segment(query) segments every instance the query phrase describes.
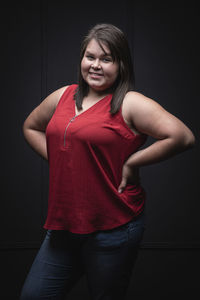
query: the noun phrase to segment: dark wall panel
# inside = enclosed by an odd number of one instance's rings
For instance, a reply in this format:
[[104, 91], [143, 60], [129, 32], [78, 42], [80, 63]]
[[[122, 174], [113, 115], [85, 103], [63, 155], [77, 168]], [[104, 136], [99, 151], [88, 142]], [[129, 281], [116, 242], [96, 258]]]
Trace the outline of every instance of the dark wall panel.
[[1, 60], [2, 86], [2, 100], [1, 104], [2, 108], [1, 115], [2, 127], [1, 168], [1, 208], [0, 212], [1, 228], [5, 228], [1, 233], [0, 240], [1, 246], [15, 245], [19, 245], [24, 242], [32, 242], [37, 240], [41, 230], [41, 169], [41, 161], [26, 144], [23, 137], [22, 130], [23, 121], [33, 108], [40, 103], [41, 99], [41, 28], [40, 1], [30, 2], [24, 2], [22, 3], [14, 2], [11, 7], [9, 3], [3, 5], [1, 22], [2, 38], [3, 43]]
[[179, 6], [176, 1], [172, 3], [168, 2], [149, 1], [136, 1], [134, 5], [134, 36], [133, 43], [136, 90], [137, 90], [154, 99], [170, 112], [182, 120], [194, 133], [197, 139], [196, 147], [164, 162], [150, 166], [141, 169], [144, 186], [147, 192], [147, 228], [145, 236], [144, 243], [160, 246], [164, 245], [169, 246], [191, 247], [195, 244], [199, 245], [199, 234], [200, 220], [198, 216], [200, 207], [198, 192], [199, 143], [198, 120], [199, 103], [197, 100], [199, 96], [198, 89], [199, 73], [198, 69], [199, 61], [199, 48], [198, 41], [199, 29], [197, 19], [197, 8], [191, 5], [189, 8], [187, 3], [182, 2]]

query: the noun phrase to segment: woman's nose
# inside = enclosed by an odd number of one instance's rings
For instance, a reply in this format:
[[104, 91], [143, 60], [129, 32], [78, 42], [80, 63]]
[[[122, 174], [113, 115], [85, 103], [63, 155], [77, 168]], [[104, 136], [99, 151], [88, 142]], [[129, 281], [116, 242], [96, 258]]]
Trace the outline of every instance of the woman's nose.
[[96, 69], [97, 67], [97, 69], [101, 68], [101, 67], [99, 59], [96, 59], [94, 62], [93, 60], [92, 67]]

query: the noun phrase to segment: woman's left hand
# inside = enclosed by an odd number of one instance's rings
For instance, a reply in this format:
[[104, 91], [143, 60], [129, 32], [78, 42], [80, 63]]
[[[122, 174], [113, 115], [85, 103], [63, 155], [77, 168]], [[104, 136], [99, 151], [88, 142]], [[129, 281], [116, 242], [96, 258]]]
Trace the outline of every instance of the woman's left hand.
[[131, 167], [126, 163], [125, 163], [122, 169], [122, 179], [120, 184], [118, 188], [118, 192], [121, 193], [122, 193], [125, 188], [126, 188], [127, 184], [138, 184], [140, 181], [139, 172], [139, 168], [135, 167]]

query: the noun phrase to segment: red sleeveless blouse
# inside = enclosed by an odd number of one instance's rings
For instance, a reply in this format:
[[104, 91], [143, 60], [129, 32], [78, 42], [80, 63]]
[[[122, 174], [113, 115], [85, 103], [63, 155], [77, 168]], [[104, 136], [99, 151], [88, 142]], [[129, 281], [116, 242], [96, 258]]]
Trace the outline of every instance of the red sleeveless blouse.
[[121, 181], [122, 168], [124, 163], [130, 155], [137, 151], [146, 141], [147, 135], [134, 134], [127, 125], [122, 117], [121, 110], [114, 115], [109, 113], [112, 95], [110, 94], [100, 100], [91, 107], [80, 114], [76, 116], [74, 95], [77, 85], [73, 84], [65, 90], [49, 123], [46, 130], [47, 147], [49, 164], [49, 190], [48, 209], [46, 221], [44, 225], [44, 229], [61, 230], [67, 230], [74, 233], [85, 234], [94, 232], [98, 230], [104, 230], [111, 229], [126, 223], [141, 213], [144, 209], [145, 197], [145, 192], [141, 185], [128, 185], [122, 193], [118, 193], [118, 187]]

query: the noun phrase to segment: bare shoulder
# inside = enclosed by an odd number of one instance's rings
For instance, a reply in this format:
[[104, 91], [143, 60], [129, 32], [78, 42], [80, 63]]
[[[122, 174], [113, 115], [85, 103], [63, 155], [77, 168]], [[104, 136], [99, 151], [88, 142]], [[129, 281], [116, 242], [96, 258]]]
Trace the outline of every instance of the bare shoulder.
[[68, 86], [64, 86], [56, 90], [50, 94], [44, 99], [44, 103], [45, 103], [50, 106], [54, 109], [55, 109], [60, 99], [65, 91], [69, 86], [67, 85]]
[[38, 110], [36, 107], [36, 112], [38, 112], [42, 118], [42, 115], [47, 116], [48, 121], [52, 116], [55, 111], [56, 108], [60, 99], [65, 91], [69, 86], [64, 86], [54, 91], [45, 98], [41, 103], [38, 108]]
[[146, 119], [150, 117], [152, 113], [152, 111], [162, 110], [162, 107], [154, 100], [138, 92], [134, 91], [129, 91], [125, 96], [122, 105], [122, 113], [124, 117], [127, 121], [129, 123], [136, 127], [138, 129], [139, 129], [138, 122], [139, 121]]
[[178, 132], [188, 130], [182, 121], [169, 112], [162, 106], [157, 102], [151, 98], [147, 97], [140, 93], [133, 91], [129, 91], [126, 95], [123, 102], [123, 108], [125, 113], [128, 120], [132, 122], [138, 131], [159, 139], [164, 138]]
[[65, 86], [56, 90], [50, 94], [33, 110], [26, 119], [24, 123], [24, 126], [28, 126], [32, 128], [34, 128], [38, 130], [44, 130], [46, 127], [51, 118], [55, 111], [57, 105], [61, 97], [64, 92], [68, 87], [69, 86]]
[[152, 99], [146, 96], [141, 93], [134, 91], [129, 91], [125, 96], [123, 101], [123, 105], [125, 106], [127, 110], [131, 110], [132, 112], [138, 110], [143, 110], [144, 108], [148, 109], [152, 108], [155, 109], [155, 107], [162, 109], [160, 108], [162, 108], [159, 103]]
[[124, 111], [128, 112], [127, 113], [128, 118], [129, 118], [133, 121], [145, 119], [152, 119], [152, 116], [156, 117], [157, 116], [161, 114], [169, 114], [157, 101], [142, 94], [138, 92], [133, 91], [129, 91], [125, 96], [123, 103], [124, 107]]
[[70, 85], [65, 85], [67, 86], [64, 86], [60, 88], [57, 90], [56, 91], [58, 95], [59, 100], [65, 91], [69, 86]]

